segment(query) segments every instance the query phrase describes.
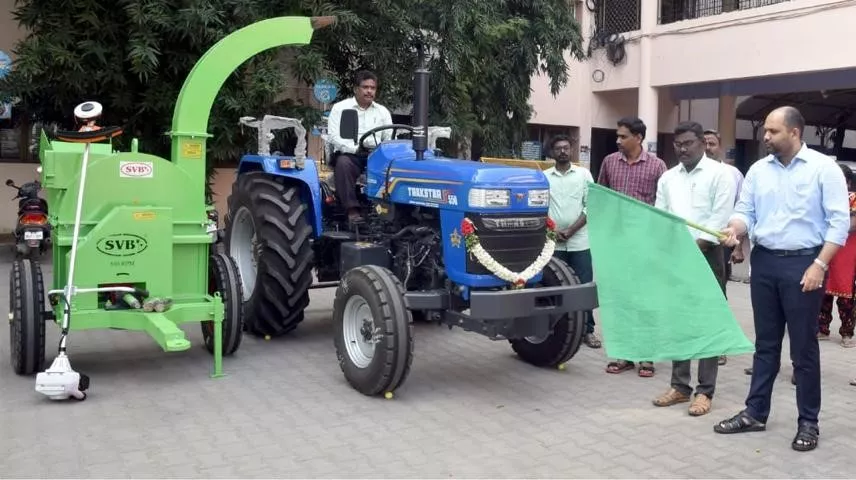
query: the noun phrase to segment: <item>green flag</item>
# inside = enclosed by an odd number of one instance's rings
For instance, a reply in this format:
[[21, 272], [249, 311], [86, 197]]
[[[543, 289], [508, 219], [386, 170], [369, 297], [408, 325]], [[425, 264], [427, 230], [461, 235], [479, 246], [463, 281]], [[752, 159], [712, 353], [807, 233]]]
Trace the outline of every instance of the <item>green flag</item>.
[[604, 336], [604, 346], [609, 357], [634, 361], [656, 361], [698, 359], [754, 352], [754, 345], [745, 335], [733, 314], [712, 271], [688, 229], [685, 220], [602, 186], [590, 182], [587, 205], [587, 221], [595, 279], [598, 285], [599, 315]]

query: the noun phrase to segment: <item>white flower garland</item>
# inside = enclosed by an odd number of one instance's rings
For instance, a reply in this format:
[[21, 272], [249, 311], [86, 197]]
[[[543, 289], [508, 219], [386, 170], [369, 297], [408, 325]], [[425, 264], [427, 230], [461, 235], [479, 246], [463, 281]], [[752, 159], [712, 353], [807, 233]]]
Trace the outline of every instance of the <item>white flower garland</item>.
[[494, 259], [481, 245], [475, 232], [475, 227], [469, 219], [465, 219], [462, 225], [468, 223], [473, 232], [468, 235], [472, 237], [472, 241], [466, 243], [473, 243], [469, 247], [469, 251], [481, 265], [494, 275], [503, 280], [512, 284], [512, 288], [523, 288], [528, 281], [544, 269], [552, 257], [555, 249], [556, 243], [551, 237], [553, 233], [552, 227], [552, 221], [548, 221], [548, 231], [545, 244], [541, 252], [534, 262], [521, 272], [513, 272]]

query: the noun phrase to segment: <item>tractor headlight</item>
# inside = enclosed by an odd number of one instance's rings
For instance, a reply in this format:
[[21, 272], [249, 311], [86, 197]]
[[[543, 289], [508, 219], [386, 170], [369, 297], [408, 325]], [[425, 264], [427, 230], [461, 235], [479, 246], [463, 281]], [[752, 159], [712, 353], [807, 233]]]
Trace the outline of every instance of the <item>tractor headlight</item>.
[[506, 207], [510, 206], [510, 190], [492, 189], [486, 189], [474, 188], [469, 190], [468, 199], [469, 206], [483, 208], [502, 207]]
[[528, 195], [528, 207], [545, 207], [549, 205], [549, 190], [545, 189], [539, 190], [529, 190]]

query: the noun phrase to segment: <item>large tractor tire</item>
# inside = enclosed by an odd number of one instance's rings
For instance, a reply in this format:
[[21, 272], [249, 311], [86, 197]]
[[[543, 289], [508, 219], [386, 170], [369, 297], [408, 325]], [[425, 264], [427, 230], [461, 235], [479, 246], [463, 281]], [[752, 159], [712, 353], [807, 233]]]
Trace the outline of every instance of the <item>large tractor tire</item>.
[[390, 394], [405, 381], [409, 373], [413, 357], [413, 325], [411, 315], [404, 301], [404, 289], [401, 283], [390, 270], [377, 266], [367, 265], [352, 269], [345, 273], [336, 292], [333, 317], [334, 329], [334, 344], [338, 361], [347, 381], [353, 388], [366, 395]]
[[45, 341], [46, 329], [44, 315], [44, 291], [42, 273], [38, 262], [26, 258], [15, 260], [12, 264], [10, 275], [9, 315], [10, 331], [11, 362], [15, 373], [19, 375], [29, 375], [42, 371], [45, 364]]
[[[529, 337], [509, 340], [514, 351], [522, 360], [539, 367], [556, 367], [569, 361], [579, 350], [585, 334], [585, 317], [584, 312], [578, 311], [565, 314], [558, 320], [549, 334], [542, 337]], [[547, 287], [565, 285], [579, 285], [580, 281], [564, 261], [553, 257], [543, 270], [541, 286]]]
[[[233, 259], [224, 253], [214, 253], [209, 258], [209, 294], [219, 293], [224, 307], [224, 316], [222, 324], [222, 354], [226, 356], [231, 355], [237, 351], [241, 343], [243, 334], [241, 282], [237, 267]], [[214, 354], [214, 321], [203, 321], [201, 325], [205, 347], [210, 353]]]
[[304, 309], [308, 306], [314, 258], [311, 240], [313, 231], [307, 216], [308, 206], [301, 200], [301, 188], [280, 177], [271, 176], [263, 172], [251, 172], [238, 176], [228, 200], [228, 210], [225, 220], [226, 250], [237, 265], [243, 288], [243, 318], [246, 331], [258, 336], [281, 336], [295, 329], [304, 317]]

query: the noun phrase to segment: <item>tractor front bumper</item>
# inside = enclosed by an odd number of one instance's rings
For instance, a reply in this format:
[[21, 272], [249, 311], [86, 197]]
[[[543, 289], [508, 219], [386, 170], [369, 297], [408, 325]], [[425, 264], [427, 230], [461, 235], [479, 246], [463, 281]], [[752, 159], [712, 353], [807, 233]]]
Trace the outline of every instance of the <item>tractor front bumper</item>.
[[564, 314], [593, 310], [599, 306], [596, 283], [592, 282], [587, 284], [494, 291], [474, 291], [470, 293], [469, 308], [461, 312], [449, 310], [451, 304], [448, 292], [439, 290], [406, 292], [405, 299], [409, 309], [417, 311], [423, 310], [441, 312], [443, 316], [443, 322], [492, 337], [515, 338], [537, 334], [550, 329], [552, 324]]

